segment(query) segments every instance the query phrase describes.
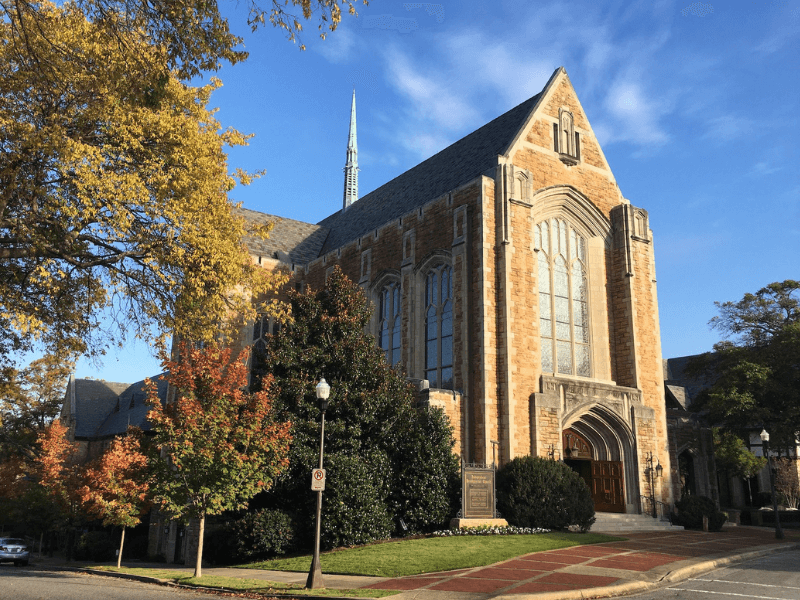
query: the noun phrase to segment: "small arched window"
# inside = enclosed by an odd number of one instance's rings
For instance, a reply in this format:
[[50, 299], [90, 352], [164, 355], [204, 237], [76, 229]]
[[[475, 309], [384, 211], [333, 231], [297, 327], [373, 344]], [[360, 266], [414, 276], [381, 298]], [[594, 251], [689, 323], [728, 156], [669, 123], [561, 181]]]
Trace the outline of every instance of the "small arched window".
[[453, 294], [452, 269], [447, 265], [442, 264], [432, 269], [427, 273], [425, 288], [425, 377], [433, 388], [453, 389]]
[[260, 377], [264, 366], [268, 345], [268, 336], [275, 334], [280, 330], [281, 325], [270, 315], [263, 314], [257, 316], [253, 328], [252, 356], [251, 357], [251, 373]]
[[590, 377], [591, 371], [588, 308], [588, 289], [586, 272], [586, 243], [582, 236], [562, 219], [550, 219], [535, 226], [535, 243], [538, 254], [538, 284], [542, 371], [548, 373], [574, 375]]
[[400, 286], [398, 282], [391, 282], [381, 288], [379, 300], [379, 315], [378, 344], [384, 352], [387, 362], [393, 366], [399, 364], [401, 357], [401, 301]]

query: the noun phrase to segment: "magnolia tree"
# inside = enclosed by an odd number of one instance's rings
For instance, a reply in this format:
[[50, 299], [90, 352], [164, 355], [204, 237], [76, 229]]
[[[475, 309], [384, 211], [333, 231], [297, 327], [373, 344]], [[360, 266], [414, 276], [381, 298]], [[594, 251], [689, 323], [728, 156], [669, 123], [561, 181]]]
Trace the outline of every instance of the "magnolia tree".
[[122, 530], [117, 563], [117, 567], [121, 567], [126, 528], [138, 525], [141, 521], [141, 515], [147, 506], [149, 485], [148, 480], [148, 460], [141, 446], [141, 432], [133, 427], [126, 436], [115, 438], [101, 456], [87, 468], [84, 477], [86, 484], [77, 491], [88, 513], [102, 518], [104, 525], [120, 526]]
[[234, 358], [231, 351], [212, 344], [201, 349], [184, 343], [179, 346], [179, 360], [165, 362], [166, 379], [175, 390], [175, 400], [162, 406], [154, 382], [148, 382], [149, 401], [153, 407], [148, 417], [152, 424], [154, 448], [152, 493], [155, 504], [172, 516], [183, 519], [194, 518], [199, 519], [199, 541], [194, 576], [200, 577], [206, 517], [230, 510], [246, 508], [249, 500], [257, 493], [270, 487], [276, 476], [287, 466], [290, 437], [290, 423], [276, 421], [272, 408], [272, 400], [267, 391], [252, 393], [247, 392], [249, 350]]

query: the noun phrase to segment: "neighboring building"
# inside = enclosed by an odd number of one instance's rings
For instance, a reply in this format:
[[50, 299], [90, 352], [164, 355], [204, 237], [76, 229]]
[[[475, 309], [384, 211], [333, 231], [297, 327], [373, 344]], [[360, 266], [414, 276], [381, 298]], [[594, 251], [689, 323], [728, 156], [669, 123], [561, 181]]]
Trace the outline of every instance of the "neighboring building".
[[[701, 415], [690, 409], [700, 393], [714, 384], [717, 378], [712, 363], [701, 372], [697, 373], [688, 368], [692, 361], [698, 359], [700, 355], [664, 359], [664, 372], [670, 445], [673, 464], [677, 464], [679, 477], [676, 498], [685, 493], [708, 496], [716, 500], [724, 507], [739, 509], [761, 505], [760, 501], [770, 492], [769, 472], [766, 466], [755, 476], [749, 479], [728, 476], [723, 472], [717, 472], [713, 457], [713, 443], [710, 426]], [[800, 499], [800, 441], [793, 447], [782, 453], [770, 452], [775, 467], [782, 471], [781, 477], [793, 480], [797, 492], [796, 496]], [[745, 441], [747, 448], [757, 456], [765, 456], [760, 435], [762, 427], [756, 423]]]
[[[114, 437], [125, 433], [129, 426], [137, 427], [146, 432], [151, 428], [146, 418], [150, 408], [146, 401], [144, 381], [131, 384], [89, 379], [76, 379], [70, 375], [59, 419], [68, 428], [67, 439], [79, 443], [78, 460], [84, 462], [96, 458]], [[156, 383], [159, 396], [164, 403], [166, 397], [167, 385], [157, 375], [151, 378]]]

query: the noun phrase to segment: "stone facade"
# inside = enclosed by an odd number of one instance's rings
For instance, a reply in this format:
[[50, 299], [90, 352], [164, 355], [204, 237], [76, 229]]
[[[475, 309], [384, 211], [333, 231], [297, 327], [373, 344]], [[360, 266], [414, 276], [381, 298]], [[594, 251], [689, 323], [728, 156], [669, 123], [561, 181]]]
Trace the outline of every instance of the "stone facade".
[[[570, 458], [612, 465], [616, 479], [610, 484], [598, 474], [593, 480], [597, 497], [609, 494], [604, 485], [619, 485], [622, 496], [615, 511], [640, 512], [644, 495], [669, 505], [675, 500], [675, 454], [671, 446], [665, 404], [652, 233], [647, 212], [623, 197], [564, 68], [559, 68], [540, 93], [317, 225], [278, 223], [273, 231], [274, 253], [253, 252], [259, 262], [277, 260], [292, 269], [297, 284], [319, 289], [335, 265], [364, 288], [375, 308], [371, 330], [398, 368], [418, 384], [420, 403], [442, 408], [451, 420], [457, 440], [456, 450], [467, 463], [491, 463], [495, 452], [500, 465], [522, 455], [565, 457], [564, 432], [568, 430], [592, 447], [586, 457]], [[312, 235], [319, 246], [316, 256], [303, 262], [286, 259], [302, 244], [308, 258]], [[662, 467], [655, 493], [645, 470], [649, 458]], [[248, 210], [250, 218], [270, 218]]]

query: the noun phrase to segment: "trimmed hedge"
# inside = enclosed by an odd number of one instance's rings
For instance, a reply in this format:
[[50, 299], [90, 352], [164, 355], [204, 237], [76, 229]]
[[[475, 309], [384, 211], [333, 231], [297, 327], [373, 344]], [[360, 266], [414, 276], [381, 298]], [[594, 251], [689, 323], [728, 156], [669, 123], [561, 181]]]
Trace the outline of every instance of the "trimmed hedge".
[[673, 519], [676, 524], [681, 525], [688, 529], [703, 529], [703, 517], [707, 515], [709, 523], [709, 531], [720, 531], [727, 518], [727, 514], [718, 510], [715, 502], [710, 498], [703, 496], [684, 496], [680, 501], [676, 503], [677, 514]]
[[578, 526], [582, 532], [588, 531], [595, 520], [593, 502], [589, 488], [580, 476], [564, 463], [537, 457], [517, 457], [497, 472], [497, 492], [498, 508], [510, 524], [520, 527], [535, 527], [562, 530], [572, 526]]

